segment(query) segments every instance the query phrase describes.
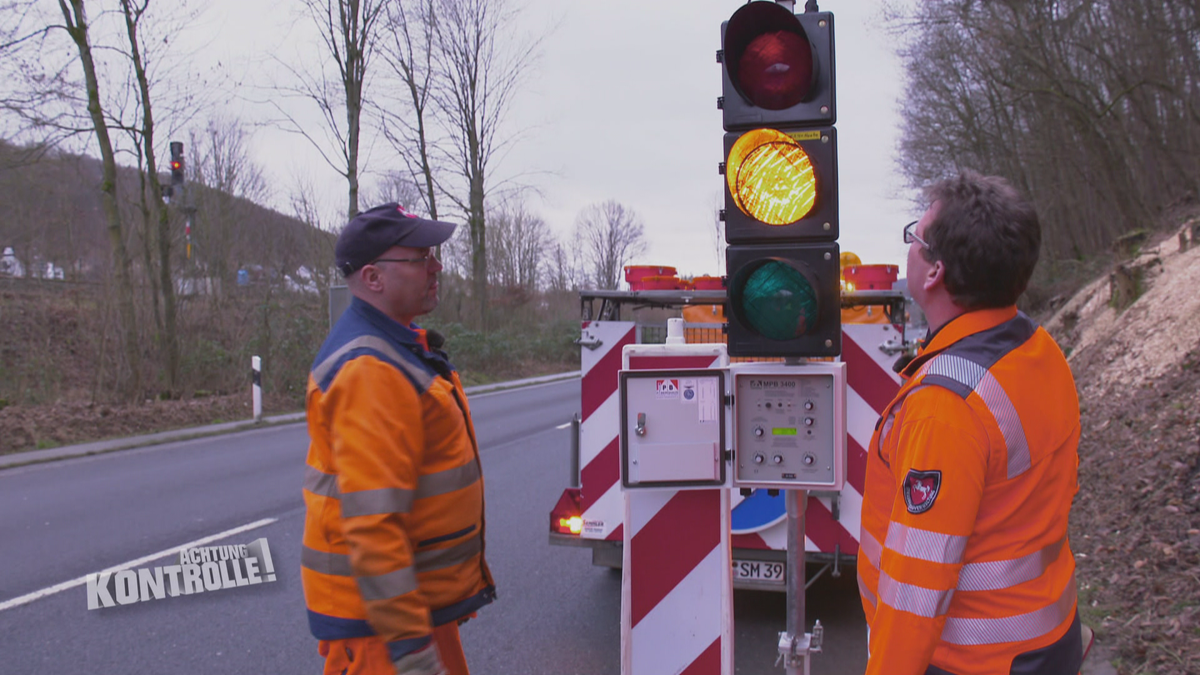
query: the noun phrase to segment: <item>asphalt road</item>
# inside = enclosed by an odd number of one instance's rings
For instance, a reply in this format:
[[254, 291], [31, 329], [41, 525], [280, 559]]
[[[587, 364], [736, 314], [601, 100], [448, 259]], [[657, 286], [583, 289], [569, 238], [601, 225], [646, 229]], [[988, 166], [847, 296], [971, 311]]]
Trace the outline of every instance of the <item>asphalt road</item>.
[[[0, 471], [0, 673], [320, 673], [321, 662], [307, 627], [299, 580], [299, 555], [303, 513], [300, 491], [307, 440], [304, 425], [291, 425]], [[498, 581], [499, 600], [462, 628], [468, 659], [474, 675], [539, 674], [614, 675], [619, 672], [619, 573], [591, 566], [588, 550], [548, 546], [548, 513], [568, 479], [568, 428], [561, 428], [579, 408], [578, 379], [471, 397], [486, 477], [489, 562]], [[81, 584], [13, 607], [9, 601], [191, 542], [263, 521], [259, 526], [205, 544], [242, 544], [265, 536], [277, 571], [276, 582], [88, 611], [86, 588]], [[826, 652], [814, 658], [813, 673], [861, 673], [865, 665], [864, 634], [852, 569], [839, 580], [821, 579], [808, 593], [808, 613], [826, 625]], [[740, 591], [735, 599], [736, 660], [738, 674], [782, 672], [773, 668], [776, 634], [785, 627], [783, 594]], [[138, 569], [171, 563], [166, 556], [137, 564]]]

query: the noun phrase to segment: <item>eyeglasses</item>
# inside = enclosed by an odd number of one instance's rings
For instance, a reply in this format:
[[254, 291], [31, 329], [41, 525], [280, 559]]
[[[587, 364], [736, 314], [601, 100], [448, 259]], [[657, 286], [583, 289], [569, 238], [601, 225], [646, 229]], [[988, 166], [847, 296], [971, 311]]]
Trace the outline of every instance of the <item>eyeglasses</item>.
[[913, 231], [920, 220], [914, 220], [905, 226], [903, 230], [903, 240], [905, 244], [910, 244], [915, 241], [932, 253], [932, 247], [924, 240]]
[[367, 264], [373, 264], [381, 262], [414, 263], [429, 264], [429, 262], [437, 260], [436, 256], [433, 251], [431, 251], [423, 256], [418, 258], [404, 259], [395, 259], [379, 258]]

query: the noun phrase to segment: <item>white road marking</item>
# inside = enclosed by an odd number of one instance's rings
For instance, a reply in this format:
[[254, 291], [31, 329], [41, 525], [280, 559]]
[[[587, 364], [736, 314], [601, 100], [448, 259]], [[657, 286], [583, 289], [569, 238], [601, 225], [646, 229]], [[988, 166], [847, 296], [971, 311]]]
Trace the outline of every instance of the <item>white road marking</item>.
[[568, 422], [561, 425], [556, 426], [555, 429], [564, 429], [570, 427], [572, 424], [572, 422]]
[[[266, 518], [187, 543], [102, 570], [101, 574], [121, 571], [136, 567], [160, 558], [226, 538], [230, 536], [262, 527], [276, 522], [277, 518]], [[0, 611], [11, 609], [48, 596], [86, 584], [89, 574], [82, 577], [46, 588], [0, 603]]]

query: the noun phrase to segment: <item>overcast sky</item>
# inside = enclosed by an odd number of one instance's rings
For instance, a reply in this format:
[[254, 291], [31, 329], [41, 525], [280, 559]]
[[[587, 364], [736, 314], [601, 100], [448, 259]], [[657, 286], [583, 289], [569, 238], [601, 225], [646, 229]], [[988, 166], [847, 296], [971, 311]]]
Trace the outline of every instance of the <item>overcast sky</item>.
[[[720, 23], [743, 3], [735, 0], [603, 0], [592, 2], [526, 0], [517, 33], [546, 34], [539, 61], [506, 118], [511, 131], [524, 130], [524, 139], [506, 155], [498, 168], [499, 177], [522, 176], [541, 190], [530, 204], [558, 236], [569, 237], [577, 212], [590, 203], [613, 198], [640, 213], [646, 227], [648, 250], [635, 263], [674, 265], [684, 274], [718, 273], [712, 211], [721, 198], [723, 179], [716, 171], [723, 154], [721, 115], [714, 102], [721, 93], [720, 67], [714, 59], [720, 44]], [[902, 225], [919, 215], [894, 168], [898, 121], [895, 104], [902, 91], [903, 73], [881, 18], [881, 0], [823, 0], [820, 8], [835, 14], [841, 231], [840, 248], [858, 253], [864, 262], [903, 263]], [[277, 0], [212, 0], [195, 33], [213, 40], [203, 54], [218, 54], [225, 68], [253, 71], [249, 81], [279, 68], [270, 58], [301, 59], [317, 54], [314, 36], [305, 22], [295, 23], [294, 3]], [[276, 207], [287, 211], [287, 194], [300, 174], [321, 188], [329, 212], [344, 210], [345, 182], [300, 138], [267, 127], [254, 132], [255, 155], [274, 181]], [[368, 173], [398, 168], [382, 143], [368, 156]], [[232, 97], [229, 113], [251, 118], [264, 114]], [[249, 99], [262, 98], [246, 86], [238, 93]]]

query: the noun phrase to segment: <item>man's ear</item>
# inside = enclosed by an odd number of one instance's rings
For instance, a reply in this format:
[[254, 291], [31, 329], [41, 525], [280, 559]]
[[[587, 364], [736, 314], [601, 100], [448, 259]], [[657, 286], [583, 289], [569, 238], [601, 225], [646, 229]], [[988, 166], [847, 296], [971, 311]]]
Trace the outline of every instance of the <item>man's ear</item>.
[[944, 286], [945, 268], [944, 264], [940, 259], [931, 264], [923, 280], [923, 288], [927, 291], [931, 290], [939, 286]]
[[373, 292], [381, 292], [383, 289], [383, 280], [378, 268], [373, 265], [368, 265], [355, 272], [358, 276], [363, 288], [368, 289]]

